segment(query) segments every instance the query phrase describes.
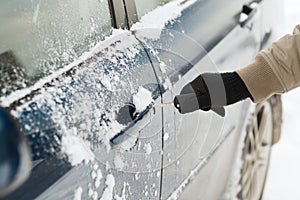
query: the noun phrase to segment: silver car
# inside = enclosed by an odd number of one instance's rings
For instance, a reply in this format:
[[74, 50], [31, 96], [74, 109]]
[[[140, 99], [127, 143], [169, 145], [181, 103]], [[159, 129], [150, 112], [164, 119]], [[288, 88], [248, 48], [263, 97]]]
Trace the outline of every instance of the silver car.
[[[0, 116], [0, 122], [11, 122], [13, 128], [12, 132], [24, 147], [4, 146], [0, 151], [7, 152], [4, 162], [0, 157], [0, 177], [8, 177], [0, 183], [0, 199], [110, 199], [203, 199], [207, 200], [236, 198], [254, 200], [262, 199], [272, 145], [279, 140], [281, 123], [281, 96], [274, 96], [257, 106], [248, 100], [220, 109], [205, 112], [200, 110], [186, 115], [180, 114], [172, 104], [172, 100], [186, 84], [203, 72], [232, 71], [251, 62], [258, 51], [268, 46], [278, 36], [279, 23], [273, 19], [275, 13], [280, 11], [280, 1], [265, 0], [252, 2], [244, 0], [122, 0], [77, 0], [27, 1], [11, 0], [0, 2], [0, 104], [4, 114]], [[10, 132], [6, 125], [0, 132], [6, 142], [11, 140], [5, 133]], [[13, 155], [18, 162], [10, 160], [11, 151], [19, 152]], [[5, 171], [5, 162], [10, 163], [10, 170]], [[226, 98], [224, 94], [220, 90], [222, 98]], [[16, 149], [10, 151], [4, 148]]]

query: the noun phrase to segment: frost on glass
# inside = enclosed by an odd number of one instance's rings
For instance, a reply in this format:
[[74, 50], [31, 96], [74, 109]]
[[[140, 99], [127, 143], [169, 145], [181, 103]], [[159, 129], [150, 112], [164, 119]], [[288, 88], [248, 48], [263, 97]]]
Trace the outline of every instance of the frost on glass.
[[[101, 41], [111, 33], [111, 25], [109, 11], [107, 1], [87, 0], [88, 1], [81, 0], [77, 1], [71, 0], [60, 1], [56, 0], [52, 1], [34, 1], [25, 2], [16, 0], [10, 1], [0, 1], [0, 36], [1, 40], [0, 45], [0, 64], [1, 62], [0, 74], [4, 74], [6, 68], [14, 68], [12, 72], [1, 77], [1, 84], [7, 83], [5, 90], [0, 92], [0, 96], [6, 95], [17, 89], [25, 87], [34, 83], [39, 79], [70, 63]], [[19, 62], [18, 67], [7, 61], [7, 54], [14, 55], [14, 60]]]
[[[6, 95], [11, 91], [19, 89], [25, 87], [27, 84], [26, 75], [23, 67], [11, 50], [0, 54], [0, 79], [1, 77], [0, 84], [0, 96], [2, 95]], [[11, 84], [12, 81], [15, 84]]]

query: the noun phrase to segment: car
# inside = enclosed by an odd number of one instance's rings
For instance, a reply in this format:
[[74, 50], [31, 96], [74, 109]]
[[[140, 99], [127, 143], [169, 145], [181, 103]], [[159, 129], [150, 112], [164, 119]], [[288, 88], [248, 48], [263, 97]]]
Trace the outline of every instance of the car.
[[[174, 98], [186, 84], [202, 73], [232, 71], [251, 62], [257, 52], [266, 47], [277, 38], [280, 31], [280, 23], [273, 18], [281, 11], [280, 1], [263, 0], [259, 1], [233, 0], [135, 0], [41, 1], [22, 2], [18, 0], [0, 2], [0, 66], [1, 79], [0, 102], [2, 114], [0, 120], [14, 124], [14, 133], [23, 145], [30, 148], [22, 153], [31, 156], [32, 167], [22, 167], [13, 163], [12, 179], [0, 184], [0, 192], [7, 190], [0, 199], [178, 199], [262, 199], [272, 145], [279, 141], [281, 122], [281, 98], [277, 95], [257, 105], [248, 100], [223, 108], [213, 108], [209, 111], [200, 110], [184, 115], [180, 114], [172, 104]], [[212, 101], [227, 101], [223, 83], [220, 77], [213, 84], [217, 91], [212, 97]], [[13, 174], [30, 173], [26, 179]], [[7, 177], [6, 172], [0, 170], [1, 177]]]

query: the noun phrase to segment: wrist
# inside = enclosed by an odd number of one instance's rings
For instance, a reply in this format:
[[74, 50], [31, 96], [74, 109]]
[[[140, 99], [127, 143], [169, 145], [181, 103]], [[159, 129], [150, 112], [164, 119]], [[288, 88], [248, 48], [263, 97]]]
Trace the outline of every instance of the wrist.
[[237, 102], [245, 99], [249, 97], [253, 102], [253, 98], [249, 91], [244, 82], [236, 72], [233, 72], [229, 73], [223, 73], [221, 74], [224, 84], [226, 94], [227, 104], [228, 105], [233, 104]]

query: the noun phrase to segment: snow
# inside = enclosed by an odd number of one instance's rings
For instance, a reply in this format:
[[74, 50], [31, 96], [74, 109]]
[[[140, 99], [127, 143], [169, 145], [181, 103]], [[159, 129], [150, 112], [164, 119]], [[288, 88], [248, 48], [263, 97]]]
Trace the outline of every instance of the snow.
[[164, 133], [164, 141], [167, 141], [169, 139], [169, 135], [166, 131], [166, 133]]
[[137, 172], [135, 174], [135, 180], [139, 180], [140, 176], [140, 174], [141, 173]]
[[[105, 146], [107, 151], [111, 151], [110, 140], [112, 138], [122, 130], [125, 126], [124, 126], [120, 124], [115, 120], [113, 120], [110, 124], [109, 126], [103, 125], [103, 133], [99, 136], [101, 139], [101, 140]], [[128, 145], [130, 146], [129, 143]]]
[[112, 91], [112, 87], [111, 82], [107, 77], [103, 76], [101, 80], [101, 82], [108, 90]]
[[98, 200], [98, 193], [96, 192], [94, 192], [92, 196], [92, 199], [94, 200]]
[[100, 169], [98, 169], [96, 173], [96, 175], [94, 179], [95, 179], [94, 185], [96, 189], [97, 188], [100, 186], [100, 185], [102, 177], [102, 173]]
[[137, 93], [133, 95], [133, 103], [135, 106], [137, 114], [145, 110], [153, 101], [151, 92], [141, 86], [140, 86]]
[[92, 171], [91, 175], [92, 179], [95, 179], [96, 177], [97, 176], [95, 171]]
[[175, 0], [163, 6], [158, 7], [154, 10], [148, 13], [141, 18], [140, 20], [141, 21], [134, 24], [131, 29], [133, 30], [146, 28], [150, 28], [163, 29], [165, 26], [165, 24], [181, 16], [182, 11], [197, 1], [195, 0], [188, 0], [190, 1], [182, 0]]
[[93, 167], [94, 170], [97, 170], [99, 167], [97, 163], [95, 163]]
[[88, 142], [83, 140], [77, 136], [74, 135], [70, 133], [67, 133], [62, 136], [61, 147], [62, 145], [62, 152], [66, 154], [68, 157], [69, 162], [74, 166], [75, 166], [83, 162], [88, 163], [89, 161], [93, 161], [95, 157], [90, 148]]
[[123, 169], [125, 165], [122, 158], [120, 154], [117, 154], [114, 159], [114, 164], [116, 169], [121, 170]]
[[161, 71], [164, 75], [166, 72], [166, 68], [167, 66], [162, 60], [159, 65]]
[[94, 192], [92, 188], [90, 187], [89, 186], [88, 192], [88, 196], [91, 197], [92, 196]]
[[112, 200], [113, 198], [113, 192], [115, 184], [115, 179], [113, 175], [112, 174], [108, 174], [106, 178], [106, 182], [105, 183], [107, 187], [106, 187], [100, 200]]
[[146, 143], [145, 146], [146, 154], [149, 155], [152, 151], [152, 147], [150, 143]]
[[82, 187], [78, 187], [75, 191], [73, 200], [81, 200], [81, 196], [83, 191]]
[[[283, 104], [283, 122], [281, 138], [278, 144], [274, 145], [272, 150], [269, 170], [263, 200], [299, 199], [300, 197], [299, 183], [300, 177], [300, 129], [299, 125], [300, 117], [300, 109], [299, 105], [300, 95], [300, 87], [282, 96]], [[300, 11], [299, 13], [300, 4], [300, 0], [285, 0], [285, 26], [286, 33], [291, 33], [296, 24], [300, 24]]]
[[286, 94], [282, 96], [283, 102], [283, 124], [281, 136], [279, 143], [274, 146], [272, 150], [269, 172], [265, 189], [264, 200], [270, 200], [293, 199], [299, 199], [300, 195], [299, 185], [300, 175], [300, 136], [299, 117], [300, 109], [299, 105], [300, 95], [300, 90], [299, 88]]
[[169, 78], [166, 78], [164, 83], [163, 84], [164, 88], [167, 89], [172, 89], [172, 87], [173, 87], [171, 82]]

